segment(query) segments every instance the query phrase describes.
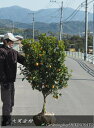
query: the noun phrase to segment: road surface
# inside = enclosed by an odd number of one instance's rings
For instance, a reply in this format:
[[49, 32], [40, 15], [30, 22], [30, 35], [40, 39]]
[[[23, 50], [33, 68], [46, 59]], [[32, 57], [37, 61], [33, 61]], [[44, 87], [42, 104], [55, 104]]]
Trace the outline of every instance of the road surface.
[[[66, 88], [62, 89], [62, 96], [57, 100], [53, 98], [52, 98], [51, 94], [50, 96], [48, 96], [46, 105], [47, 111], [55, 114], [56, 115], [94, 115], [94, 77], [90, 76], [76, 61], [70, 58], [67, 58], [66, 62], [65, 62], [68, 67], [69, 71], [72, 69], [73, 70], [72, 75], [68, 83], [69, 86]], [[35, 90], [32, 90], [32, 89], [30, 85], [26, 80], [22, 81], [22, 77], [23, 76], [19, 75], [19, 70], [18, 68], [17, 79], [15, 83], [15, 105], [13, 111], [13, 115], [34, 115], [39, 113], [42, 109], [43, 98], [41, 93]], [[0, 100], [0, 114], [1, 116], [2, 103]]]

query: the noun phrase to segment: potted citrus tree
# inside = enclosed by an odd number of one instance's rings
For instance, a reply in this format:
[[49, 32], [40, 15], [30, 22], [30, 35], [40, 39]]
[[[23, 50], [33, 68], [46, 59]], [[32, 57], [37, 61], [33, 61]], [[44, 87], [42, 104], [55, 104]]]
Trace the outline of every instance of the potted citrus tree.
[[24, 78], [28, 80], [28, 81], [31, 85], [33, 89], [37, 89], [39, 91], [43, 94], [43, 97], [44, 101], [42, 110], [40, 114], [37, 115], [40, 115], [45, 116], [46, 114], [46, 97], [50, 94], [52, 94], [54, 98], [58, 99], [59, 96], [61, 96], [61, 93], [58, 91], [67, 86], [67, 81], [69, 80], [70, 74], [68, 73], [68, 69], [65, 65], [64, 63], [65, 59], [64, 44], [64, 42], [62, 41], [58, 41], [55, 37], [49, 36], [45, 36], [47, 35], [43, 34], [39, 36], [38, 41], [26, 40], [23, 41], [23, 51], [25, 54], [26, 61], [25, 64], [24, 68], [22, 69], [22, 73], [24, 76]]

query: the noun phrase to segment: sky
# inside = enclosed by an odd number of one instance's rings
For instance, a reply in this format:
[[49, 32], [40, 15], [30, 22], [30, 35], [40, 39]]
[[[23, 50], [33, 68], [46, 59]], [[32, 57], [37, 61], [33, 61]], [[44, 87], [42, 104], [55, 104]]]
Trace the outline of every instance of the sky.
[[[53, 0], [53, 1], [57, 1], [55, 2], [50, 2], [51, 0], [0, 0], [0, 8], [5, 7], [7, 7], [11, 6], [16, 5], [29, 9], [33, 11], [36, 11], [41, 9], [54, 8], [59, 8], [61, 5], [62, 0]], [[85, 1], [86, 0], [63, 0], [63, 6], [66, 7], [70, 7], [76, 9], [81, 3]], [[89, 3], [88, 10], [92, 12], [93, 3], [94, 3], [93, 1], [90, 5]], [[93, 0], [88, 0], [88, 2], [92, 1]], [[81, 9], [84, 10], [84, 7]]]

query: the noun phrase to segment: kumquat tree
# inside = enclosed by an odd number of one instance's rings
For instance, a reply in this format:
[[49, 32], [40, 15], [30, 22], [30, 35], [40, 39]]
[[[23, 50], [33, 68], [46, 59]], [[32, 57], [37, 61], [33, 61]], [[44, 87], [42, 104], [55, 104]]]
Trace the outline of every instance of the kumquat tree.
[[31, 85], [33, 89], [37, 89], [37, 90], [42, 92], [44, 99], [44, 101], [42, 111], [41, 113], [45, 114], [46, 112], [46, 97], [50, 94], [52, 94], [54, 98], [59, 99], [57, 98], [62, 95], [61, 94], [59, 91], [60, 90], [68, 85], [67, 82], [69, 80], [70, 74], [68, 73], [68, 69], [65, 65], [64, 63], [65, 59], [64, 44], [64, 42], [63, 41], [59, 41], [54, 37], [50, 36], [46, 36], [46, 34], [43, 34], [39, 36], [38, 41], [34, 41], [27, 39], [23, 41], [23, 51], [25, 54], [25, 56], [26, 60], [24, 68], [22, 70], [22, 74], [24, 75], [24, 79], [27, 79], [28, 81]]

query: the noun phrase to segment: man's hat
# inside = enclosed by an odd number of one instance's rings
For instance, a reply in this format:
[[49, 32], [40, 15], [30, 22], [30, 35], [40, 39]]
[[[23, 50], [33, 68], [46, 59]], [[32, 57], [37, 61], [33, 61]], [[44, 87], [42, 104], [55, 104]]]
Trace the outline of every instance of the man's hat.
[[14, 37], [15, 36], [11, 33], [7, 33], [4, 35], [4, 39], [8, 39], [14, 42], [15, 41], [19, 40], [18, 39]]
[[14, 36], [19, 40], [23, 40], [23, 37], [19, 35]]

